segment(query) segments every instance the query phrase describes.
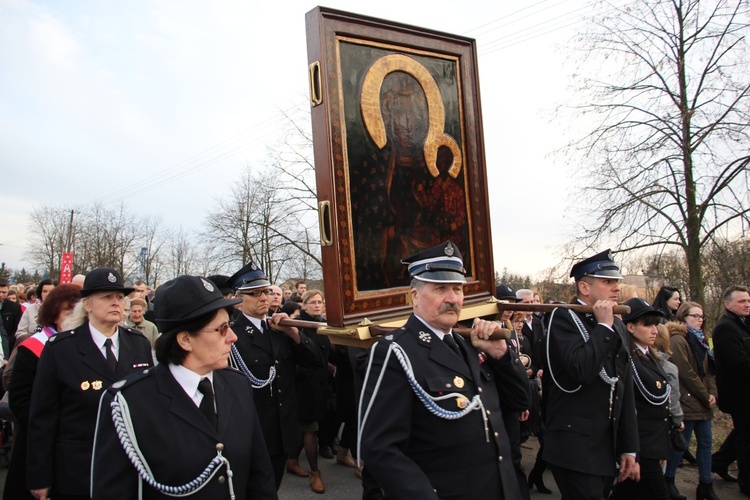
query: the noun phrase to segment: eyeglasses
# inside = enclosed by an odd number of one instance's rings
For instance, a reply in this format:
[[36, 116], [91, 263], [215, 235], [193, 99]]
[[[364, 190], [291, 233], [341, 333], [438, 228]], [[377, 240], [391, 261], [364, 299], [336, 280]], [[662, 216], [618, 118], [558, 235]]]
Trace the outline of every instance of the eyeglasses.
[[305, 304], [312, 305], [322, 305], [323, 303], [323, 301], [322, 300], [319, 300], [315, 301], [309, 301]]
[[705, 316], [700, 314], [688, 314], [685, 316], [689, 316], [694, 318], [697, 320], [704, 320], [705, 318]]
[[205, 331], [214, 332], [219, 332], [219, 333], [222, 337], [226, 337], [227, 334], [229, 330], [233, 325], [233, 322], [228, 322], [230, 323], [225, 323], [220, 326], [217, 328], [207, 330]]
[[270, 296], [272, 292], [271, 291], [270, 289], [266, 289], [264, 290], [241, 291], [240, 294], [243, 295], [248, 295], [253, 297], [256, 298], [260, 297], [262, 295]]

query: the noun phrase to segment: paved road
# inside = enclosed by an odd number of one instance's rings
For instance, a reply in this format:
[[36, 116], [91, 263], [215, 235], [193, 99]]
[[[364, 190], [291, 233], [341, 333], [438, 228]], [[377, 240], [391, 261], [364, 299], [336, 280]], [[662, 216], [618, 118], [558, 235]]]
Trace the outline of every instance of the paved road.
[[[356, 500], [361, 498], [361, 483], [354, 475], [353, 469], [336, 464], [334, 460], [320, 458], [319, 463], [327, 493], [320, 495], [311, 491], [308, 480], [294, 476], [290, 474], [286, 474], [279, 492], [279, 500], [320, 500], [324, 498], [330, 500]], [[697, 482], [698, 470], [693, 466], [687, 466], [679, 469], [677, 477], [679, 490], [689, 498], [693, 498]], [[747, 498], [739, 494], [737, 484], [727, 483], [714, 475], [714, 489], [721, 500], [744, 500]], [[527, 472], [531, 470], [538, 445], [535, 438], [532, 438], [522, 446], [524, 459], [523, 464]], [[548, 470], [545, 474], [545, 484], [554, 491], [552, 495], [543, 495], [534, 490], [531, 497], [536, 500], [558, 500], [560, 496], [551, 474]], [[4, 459], [0, 455], [0, 485], [4, 484], [7, 471]], [[301, 459], [301, 463], [306, 466], [303, 453]], [[0, 500], [2, 500], [2, 491], [0, 487]]]

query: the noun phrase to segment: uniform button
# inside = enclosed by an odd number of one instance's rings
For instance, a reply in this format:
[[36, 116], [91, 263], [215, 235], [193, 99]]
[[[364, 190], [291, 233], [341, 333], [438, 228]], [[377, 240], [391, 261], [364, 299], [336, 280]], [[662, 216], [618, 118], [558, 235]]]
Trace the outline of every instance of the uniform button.
[[619, 398], [619, 396], [617, 396], [616, 395], [615, 400], [618, 400]]
[[491, 411], [487, 410], [486, 413], [487, 415], [491, 415]]
[[279, 389], [277, 392], [279, 393], [277, 394], [281, 394], [282, 392], [283, 391]]
[[449, 383], [447, 383], [445, 384], [447, 388], [450, 388], [451, 386], [451, 384]]
[[478, 390], [478, 392], [482, 393], [481, 392], [483, 391], [482, 387], [479, 387]]
[[519, 359], [515, 359], [514, 362], [515, 364], [519, 364], [520, 362], [520, 360]]
[[279, 361], [277, 360], [275, 360], [275, 364], [279, 364]]
[[224, 476], [219, 476], [218, 479], [218, 483], [220, 484], [224, 484], [226, 480]]
[[498, 459], [500, 463], [502, 463], [504, 459], [502, 456], [499, 456]]
[[497, 437], [499, 437], [499, 433], [498, 432], [494, 432], [494, 436]]

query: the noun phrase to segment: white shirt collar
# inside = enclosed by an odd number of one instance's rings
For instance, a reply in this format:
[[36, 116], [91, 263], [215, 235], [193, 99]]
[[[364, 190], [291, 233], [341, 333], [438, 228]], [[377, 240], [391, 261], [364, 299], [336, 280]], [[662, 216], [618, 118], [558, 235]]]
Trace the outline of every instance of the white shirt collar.
[[171, 373], [175, 379], [185, 392], [194, 402], [198, 407], [204, 395], [198, 390], [198, 383], [204, 378], [208, 378], [213, 386], [213, 371], [205, 375], [200, 375], [187, 368], [182, 365], [178, 365], [170, 363], [168, 366]]
[[418, 319], [432, 331], [442, 341], [444, 337], [447, 333], [451, 333], [449, 332], [443, 332], [433, 327], [422, 318], [414, 313], [414, 316]]
[[645, 355], [648, 355], [649, 350], [648, 347], [643, 347], [636, 343], [633, 344]]
[[259, 331], [263, 332], [264, 330], [262, 326], [262, 319], [256, 318], [243, 313], [243, 314]]
[[119, 351], [119, 328], [116, 328], [115, 332], [112, 336], [108, 337], [99, 331], [89, 323], [89, 329], [93, 340], [96, 345], [100, 351], [104, 351], [104, 344], [108, 338], [111, 339], [113, 352], [117, 355]]

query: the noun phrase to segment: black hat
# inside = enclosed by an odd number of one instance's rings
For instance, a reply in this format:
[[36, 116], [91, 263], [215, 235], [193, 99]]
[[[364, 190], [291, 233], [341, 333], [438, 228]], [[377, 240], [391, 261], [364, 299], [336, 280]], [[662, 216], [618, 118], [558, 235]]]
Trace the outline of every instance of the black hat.
[[465, 269], [463, 265], [462, 257], [458, 248], [452, 241], [447, 242], [436, 246], [406, 258], [401, 261], [402, 264], [408, 265], [408, 271], [411, 279], [416, 279], [427, 282], [448, 283], [465, 283]]
[[229, 278], [228, 279], [228, 283], [236, 293], [247, 290], [251, 290], [257, 288], [270, 286], [270, 282], [264, 273], [262, 269], [251, 261]]
[[83, 287], [80, 292], [81, 297], [86, 297], [94, 293], [109, 291], [117, 291], [127, 295], [133, 292], [135, 288], [126, 288], [122, 279], [118, 271], [112, 268], [104, 267], [92, 269], [86, 274]]
[[509, 285], [505, 284], [500, 284], [496, 286], [496, 293], [495, 295], [496, 299], [501, 300], [516, 302], [520, 302], [522, 300], [516, 296], [515, 292]]
[[155, 315], [160, 331], [165, 332], [174, 331], [181, 325], [187, 324], [201, 316], [242, 302], [242, 299], [225, 299], [219, 289], [210, 281], [202, 277], [183, 275], [167, 282], [157, 289], [154, 303]]
[[228, 282], [229, 276], [224, 275], [220, 275], [212, 275], [207, 277], [207, 279], [216, 285], [223, 295], [232, 293], [232, 289]]
[[606, 250], [575, 264], [571, 269], [570, 276], [577, 281], [586, 276], [598, 278], [617, 279], [622, 279], [619, 268], [614, 261], [610, 249]]
[[662, 312], [654, 308], [646, 301], [644, 299], [635, 297], [630, 299], [623, 304], [630, 307], [630, 313], [622, 315], [622, 319], [624, 323], [630, 323], [635, 321], [645, 315], [654, 315], [662, 317], [665, 315]]

